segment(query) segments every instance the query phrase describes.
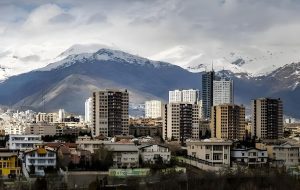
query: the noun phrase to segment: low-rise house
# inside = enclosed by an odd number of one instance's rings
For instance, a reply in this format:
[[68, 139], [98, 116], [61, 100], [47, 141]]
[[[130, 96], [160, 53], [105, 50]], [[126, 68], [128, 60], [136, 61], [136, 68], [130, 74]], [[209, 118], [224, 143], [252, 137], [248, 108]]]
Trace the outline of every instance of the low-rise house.
[[29, 150], [24, 152], [24, 159], [23, 161], [25, 165], [25, 169], [26, 169], [28, 173], [33, 174], [40, 176], [44, 176], [45, 174], [44, 169], [49, 168], [56, 168], [56, 160], [57, 156], [56, 152], [53, 148], [42, 146], [39, 147], [31, 150]]
[[138, 147], [133, 144], [126, 144], [112, 143], [110, 144], [106, 144], [105, 147], [110, 151], [113, 153], [113, 167], [120, 168], [134, 168], [139, 167], [139, 151]]
[[232, 142], [228, 140], [216, 139], [211, 138], [213, 139], [207, 139], [199, 141], [192, 141], [186, 142], [187, 146], [187, 153], [189, 157], [196, 159], [201, 163], [213, 166], [230, 165], [230, 147], [232, 144]]
[[111, 143], [111, 141], [107, 140], [101, 140], [95, 139], [91, 139], [91, 137], [87, 136], [81, 136], [83, 137], [78, 137], [77, 141], [76, 139], [76, 144], [78, 149], [87, 150], [91, 152], [91, 153], [95, 153], [93, 152], [98, 149], [103, 145]]
[[7, 143], [7, 147], [11, 150], [18, 150], [23, 151], [31, 149], [36, 147], [37, 145], [42, 144], [42, 142], [41, 135], [9, 135], [9, 139]]
[[284, 166], [287, 168], [292, 167], [290, 166], [295, 166], [299, 165], [299, 146], [294, 145], [290, 143], [287, 142], [279, 145], [267, 145], [268, 155], [270, 159], [271, 163], [272, 166], [276, 166], [280, 167]]
[[234, 163], [241, 164], [245, 164], [249, 166], [261, 166], [266, 164], [268, 160], [268, 156], [267, 149], [261, 150], [263, 149], [251, 148], [246, 148], [242, 149], [232, 149], [231, 152], [231, 161]]
[[169, 163], [170, 161], [171, 156], [171, 152], [168, 147], [161, 145], [146, 145], [144, 146], [140, 146], [139, 149], [141, 158], [144, 163], [148, 163], [155, 164], [159, 159], [160, 158], [162, 159], [163, 163]]
[[2, 151], [4, 150], [1, 150], [0, 155], [0, 176], [7, 176], [11, 174], [20, 175], [21, 167], [19, 164], [18, 159], [18, 153], [16, 152], [12, 152], [8, 150]]
[[49, 142], [44, 144], [45, 146], [53, 148], [57, 153], [58, 162], [59, 166], [62, 166], [67, 167], [71, 161], [72, 157], [72, 152], [76, 151], [77, 147], [78, 146], [74, 143], [55, 142], [54, 142]]

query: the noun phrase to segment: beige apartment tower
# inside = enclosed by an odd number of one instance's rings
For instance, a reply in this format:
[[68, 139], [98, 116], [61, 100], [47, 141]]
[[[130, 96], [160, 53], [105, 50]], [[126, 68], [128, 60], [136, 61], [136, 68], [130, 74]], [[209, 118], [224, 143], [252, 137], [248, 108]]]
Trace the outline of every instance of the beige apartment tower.
[[122, 91], [122, 90], [109, 89], [105, 90], [95, 91], [92, 94], [92, 119], [91, 117], [92, 123], [92, 136], [98, 136], [100, 135], [112, 137], [116, 135], [123, 135], [121, 134], [129, 135], [129, 124], [128, 126], [129, 118], [128, 110], [129, 108], [129, 95], [127, 90]]
[[281, 100], [279, 99], [264, 98], [260, 98], [258, 99], [252, 100], [252, 124], [251, 135], [256, 138], [259, 139], [278, 139], [283, 137], [283, 105]]
[[198, 104], [176, 103], [168, 103], [170, 104], [166, 104], [163, 108], [163, 128], [162, 135], [164, 140], [175, 141], [180, 141], [183, 143], [188, 139], [199, 139], [199, 125], [201, 108]]
[[211, 111], [211, 122], [210, 126], [211, 130], [211, 136], [220, 139], [229, 139], [231, 140], [236, 139], [243, 140], [245, 137], [245, 108], [242, 106], [240, 106], [232, 104], [221, 104], [223, 105], [213, 106]]

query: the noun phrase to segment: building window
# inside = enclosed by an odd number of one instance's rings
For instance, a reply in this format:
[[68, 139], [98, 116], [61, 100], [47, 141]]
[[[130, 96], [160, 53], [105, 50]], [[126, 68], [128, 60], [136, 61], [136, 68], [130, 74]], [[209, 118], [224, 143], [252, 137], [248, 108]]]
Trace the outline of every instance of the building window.
[[206, 154], [206, 160], [209, 160], [209, 154]]
[[227, 160], [227, 154], [224, 154], [224, 159]]

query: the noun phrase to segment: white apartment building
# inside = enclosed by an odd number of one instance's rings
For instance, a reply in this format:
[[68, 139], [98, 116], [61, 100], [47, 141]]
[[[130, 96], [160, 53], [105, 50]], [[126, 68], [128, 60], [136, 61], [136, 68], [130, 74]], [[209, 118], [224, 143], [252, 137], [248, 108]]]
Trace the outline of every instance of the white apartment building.
[[53, 123], [58, 121], [58, 114], [56, 113], [43, 113], [39, 112], [36, 116], [35, 122], [36, 121], [38, 123], [48, 122], [49, 123]]
[[169, 163], [170, 161], [171, 156], [171, 152], [168, 147], [167, 147], [160, 145], [144, 145], [146, 146], [141, 146], [139, 149], [141, 157], [144, 163], [150, 163], [155, 164], [159, 157], [161, 157], [164, 164], [165, 163]]
[[91, 97], [89, 98], [85, 101], [85, 122], [87, 123], [91, 122], [92, 103], [92, 99]]
[[34, 174], [40, 176], [44, 176], [45, 174], [44, 169], [48, 167], [51, 167], [56, 168], [56, 158], [57, 156], [55, 150], [49, 147], [37, 147], [37, 148], [30, 150], [24, 152], [24, 159], [25, 167], [28, 173], [32, 172], [30, 168], [34, 168]]
[[245, 164], [249, 166], [257, 166], [255, 165], [261, 166], [267, 163], [268, 159], [268, 156], [267, 149], [263, 150], [255, 148], [250, 148], [246, 149], [246, 148], [244, 149], [232, 149], [231, 152], [231, 158], [232, 162], [239, 164]]
[[187, 145], [187, 152], [188, 156], [195, 158], [199, 161], [204, 164], [213, 166], [230, 165], [230, 147], [232, 144], [232, 142], [219, 139], [206, 139], [202, 141], [191, 141], [186, 143]]
[[19, 123], [5, 123], [4, 125], [5, 135], [20, 135], [24, 133], [25, 126], [23, 124]]
[[222, 104], [233, 104], [234, 100], [233, 85], [233, 80], [227, 80], [223, 78], [222, 79], [218, 81], [216, 80], [213, 81], [213, 106], [216, 106]]
[[63, 109], [59, 109], [58, 114], [58, 120], [59, 122], [63, 122], [63, 120], [65, 117], [65, 110]]
[[182, 91], [180, 90], [172, 90], [174, 91], [169, 91], [169, 103], [175, 103], [182, 102]]
[[196, 104], [199, 102], [201, 95], [200, 96], [200, 91], [196, 89], [189, 89], [187, 90], [182, 90], [182, 102]]
[[162, 107], [163, 105], [161, 101], [156, 100], [152, 100], [150, 101], [146, 101], [145, 104], [145, 118], [152, 118], [156, 119], [157, 118], [161, 118], [162, 116]]
[[27, 150], [34, 148], [38, 145], [43, 143], [43, 141], [41, 139], [41, 135], [9, 135], [9, 139], [7, 143], [7, 147], [11, 150], [18, 150], [22, 151]]
[[200, 98], [200, 91], [196, 89], [181, 90], [175, 89], [177, 90], [169, 91], [169, 103], [188, 103], [195, 104], [199, 102]]

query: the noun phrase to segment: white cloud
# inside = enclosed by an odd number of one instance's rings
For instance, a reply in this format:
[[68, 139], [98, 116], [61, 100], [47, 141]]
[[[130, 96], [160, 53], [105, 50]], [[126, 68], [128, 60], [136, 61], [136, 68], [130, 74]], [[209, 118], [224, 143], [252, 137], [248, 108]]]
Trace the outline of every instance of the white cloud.
[[[113, 1], [99, 0], [76, 1], [70, 0], [35, 1], [31, 0], [2, 0], [0, 4], [0, 12], [5, 13], [0, 19], [0, 44], [4, 47], [0, 47], [0, 56], [5, 52], [12, 52], [8, 56], [15, 55], [19, 57], [38, 56], [40, 59], [31, 59], [25, 63], [21, 60], [15, 61], [10, 57], [0, 58], [0, 65], [8, 65], [13, 68], [21, 68], [42, 67], [59, 54], [74, 44], [106, 44], [132, 53], [151, 58], [160, 59], [182, 65], [210, 62], [209, 60], [224, 60], [232, 51], [251, 62], [244, 68], [258, 72], [266, 71], [274, 65], [282, 65], [299, 59], [297, 47], [300, 42], [298, 35], [300, 31], [300, 2], [292, 0], [277, 0], [273, 1], [263, 0], [218, 0], [214, 1], [198, 0], [181, 1], [177, 0], [157, 0], [153, 1], [117, 0]], [[274, 52], [271, 57], [266, 51]]]

